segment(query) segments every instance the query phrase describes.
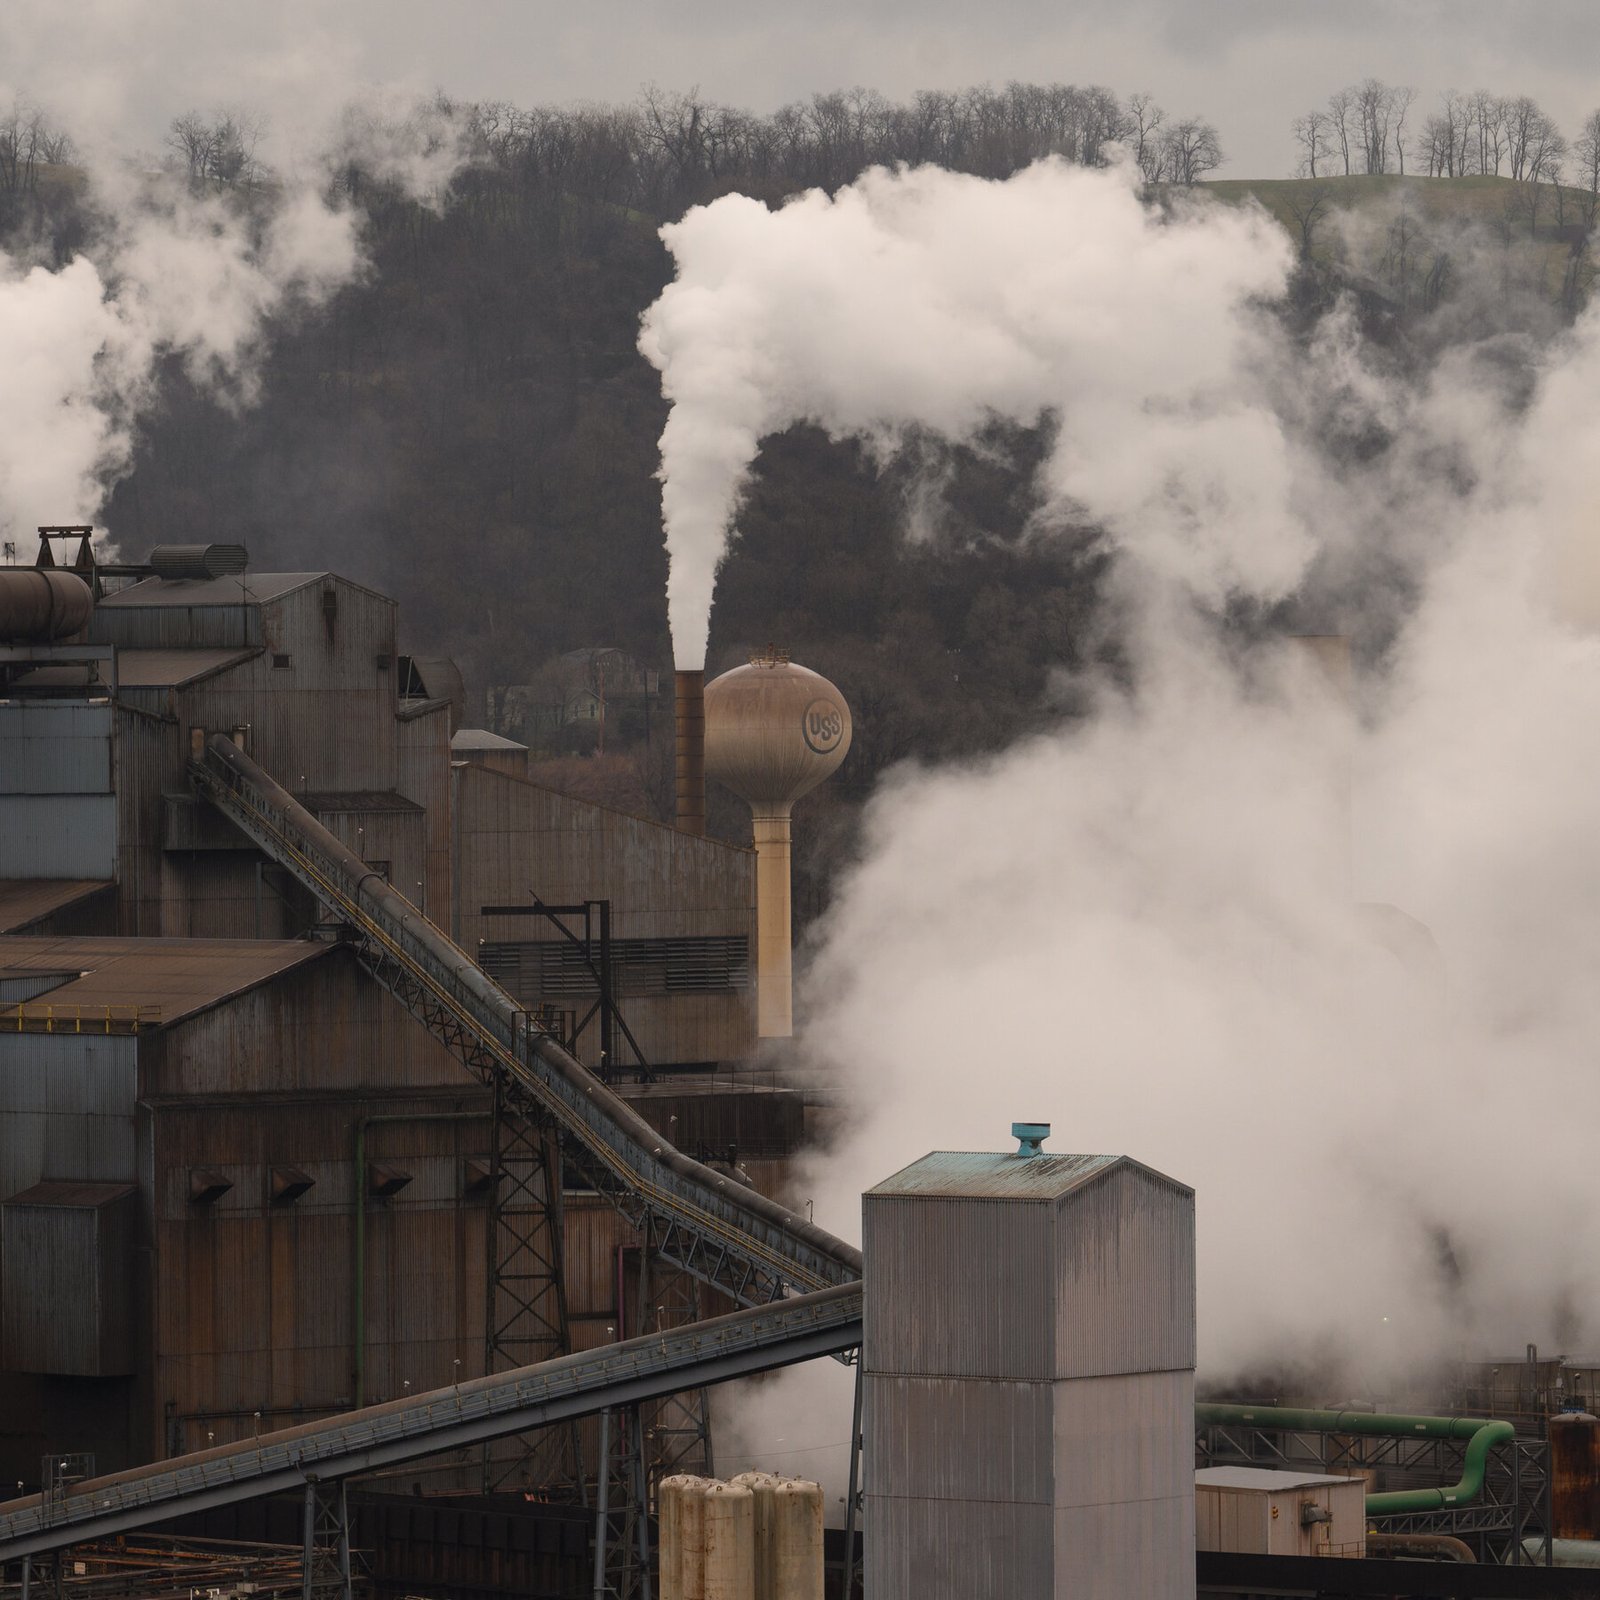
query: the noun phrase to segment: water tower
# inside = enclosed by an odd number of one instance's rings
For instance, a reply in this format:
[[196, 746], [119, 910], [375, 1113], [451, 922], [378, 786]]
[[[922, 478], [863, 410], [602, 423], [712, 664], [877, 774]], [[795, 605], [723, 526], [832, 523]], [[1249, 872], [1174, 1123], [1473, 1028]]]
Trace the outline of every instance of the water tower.
[[758, 1033], [763, 1038], [792, 1035], [791, 868], [791, 813], [794, 803], [832, 774], [844, 759], [852, 738], [851, 712], [837, 688], [824, 677], [770, 650], [717, 678], [704, 691], [705, 771], [750, 804], [757, 857], [757, 928]]

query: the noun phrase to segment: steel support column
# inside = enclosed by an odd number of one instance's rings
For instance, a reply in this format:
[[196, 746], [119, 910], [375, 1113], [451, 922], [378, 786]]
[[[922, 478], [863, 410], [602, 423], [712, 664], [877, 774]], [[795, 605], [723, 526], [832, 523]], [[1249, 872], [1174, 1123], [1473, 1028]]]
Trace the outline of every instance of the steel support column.
[[344, 1480], [327, 1483], [308, 1477], [304, 1488], [302, 1544], [302, 1600], [326, 1600], [332, 1596], [352, 1600], [352, 1565], [349, 1534], [348, 1502]]

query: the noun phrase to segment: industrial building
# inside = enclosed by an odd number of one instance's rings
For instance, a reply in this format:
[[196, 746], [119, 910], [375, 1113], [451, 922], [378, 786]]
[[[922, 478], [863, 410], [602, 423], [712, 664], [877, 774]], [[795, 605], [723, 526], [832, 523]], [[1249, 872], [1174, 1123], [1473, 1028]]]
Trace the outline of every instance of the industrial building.
[[[1539, 1565], [1600, 1533], [1600, 1424], [1546, 1414], [1563, 1395], [1592, 1392], [1593, 1364], [1528, 1354], [1476, 1373], [1479, 1413], [1410, 1417], [1195, 1399], [1193, 1192], [1126, 1156], [1044, 1152], [1045, 1125], [1016, 1124], [1017, 1150], [931, 1153], [865, 1195], [860, 1253], [791, 1207], [790, 1170], [825, 1109], [776, 1075], [769, 1050], [791, 1030], [787, 810], [847, 754], [850, 712], [832, 684], [772, 651], [714, 682], [677, 675], [678, 826], [613, 812], [542, 787], [527, 748], [464, 724], [461, 678], [446, 660], [403, 655], [393, 601], [333, 573], [255, 574], [235, 547], [168, 548], [133, 566], [101, 567], [78, 529], [76, 542], [46, 538], [37, 568], [0, 570], [0, 1465], [19, 1493], [0, 1507], [0, 1594], [43, 1578], [86, 1595], [149, 1593], [202, 1570], [255, 1593], [634, 1597], [683, 1578], [687, 1522], [663, 1484], [714, 1474], [705, 1387], [803, 1360], [840, 1356], [856, 1370], [851, 1476], [830, 1558], [830, 1595], [1041, 1597], [1394, 1593], [1392, 1558], [1425, 1555], [1445, 1577], [1407, 1572], [1406, 1593], [1577, 1594], [1547, 1565], [1476, 1588], [1457, 1563]], [[779, 1590], [758, 1553], [764, 1485], [735, 1482], [688, 1496], [742, 1543], [729, 1565], [748, 1600], [819, 1600], [819, 1540]], [[706, 769], [751, 802], [757, 851], [704, 837]]]

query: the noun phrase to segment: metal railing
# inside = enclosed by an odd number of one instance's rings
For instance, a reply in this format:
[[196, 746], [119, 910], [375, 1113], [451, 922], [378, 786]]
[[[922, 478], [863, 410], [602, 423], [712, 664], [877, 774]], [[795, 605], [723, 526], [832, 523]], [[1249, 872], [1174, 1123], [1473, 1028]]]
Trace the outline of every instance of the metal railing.
[[124, 1035], [137, 1034], [141, 1029], [160, 1026], [163, 1014], [160, 1006], [122, 1003], [114, 1004], [86, 1005], [23, 1002], [11, 1007], [0, 1007], [0, 1032], [57, 1034]]

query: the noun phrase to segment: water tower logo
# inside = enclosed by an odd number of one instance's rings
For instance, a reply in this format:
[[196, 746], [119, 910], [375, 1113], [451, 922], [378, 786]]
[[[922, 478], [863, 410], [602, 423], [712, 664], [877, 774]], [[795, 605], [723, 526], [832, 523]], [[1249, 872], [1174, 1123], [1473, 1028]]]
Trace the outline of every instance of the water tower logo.
[[807, 706], [802, 716], [802, 734], [807, 748], [820, 755], [828, 755], [838, 747], [844, 730], [844, 720], [842, 711], [828, 699], [816, 699]]

